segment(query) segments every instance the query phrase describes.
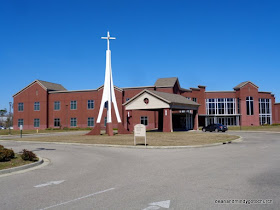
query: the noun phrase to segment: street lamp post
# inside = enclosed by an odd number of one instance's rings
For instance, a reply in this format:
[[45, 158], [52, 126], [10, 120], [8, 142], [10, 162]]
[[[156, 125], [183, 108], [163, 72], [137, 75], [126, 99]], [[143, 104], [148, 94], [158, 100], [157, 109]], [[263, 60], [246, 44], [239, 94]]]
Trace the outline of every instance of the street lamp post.
[[11, 103], [13, 102], [9, 102], [9, 125], [8, 123], [9, 129], [9, 135], [11, 135]]

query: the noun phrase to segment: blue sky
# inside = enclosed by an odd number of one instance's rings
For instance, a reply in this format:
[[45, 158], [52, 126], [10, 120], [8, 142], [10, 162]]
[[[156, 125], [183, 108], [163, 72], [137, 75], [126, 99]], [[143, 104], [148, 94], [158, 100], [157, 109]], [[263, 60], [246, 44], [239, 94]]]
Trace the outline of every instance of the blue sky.
[[157, 78], [166, 77], [178, 77], [182, 87], [187, 88], [202, 85], [207, 86], [207, 90], [230, 90], [241, 82], [249, 80], [258, 85], [260, 91], [270, 91], [276, 95], [276, 102], [280, 102], [280, 87], [279, 83], [280, 75], [280, 40], [280, 1], [214, 0], [188, 0], [182, 1], [172, 0], [89, 1], [36, 0], [32, 1], [22, 0], [14, 1], [2, 0], [0, 4], [0, 64], [1, 80], [0, 109], [9, 108], [9, 101], [12, 101], [12, 95], [37, 79], [61, 84], [69, 90], [94, 89], [103, 84], [105, 71], [105, 59], [106, 41], [100, 39], [109, 30], [111, 35], [118, 39], [111, 41], [113, 78], [115, 85], [121, 87], [142, 86], [153, 85]]

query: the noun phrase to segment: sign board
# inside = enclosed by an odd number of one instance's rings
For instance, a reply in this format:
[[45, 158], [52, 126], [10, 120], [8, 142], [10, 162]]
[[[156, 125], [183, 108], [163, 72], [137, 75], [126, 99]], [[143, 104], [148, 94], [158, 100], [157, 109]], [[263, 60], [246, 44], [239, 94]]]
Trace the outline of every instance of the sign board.
[[20, 125], [20, 130], [23, 130], [23, 125]]
[[134, 126], [134, 145], [136, 145], [136, 137], [144, 137], [145, 139], [145, 147], [146, 145], [146, 126], [142, 124], [138, 124]]

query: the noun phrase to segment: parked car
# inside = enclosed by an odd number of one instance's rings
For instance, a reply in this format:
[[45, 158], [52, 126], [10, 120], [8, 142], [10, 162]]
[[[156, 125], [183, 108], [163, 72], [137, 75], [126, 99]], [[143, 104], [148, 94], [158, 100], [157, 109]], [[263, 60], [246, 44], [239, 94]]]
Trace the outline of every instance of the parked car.
[[1, 126], [0, 125], [0, 130], [2, 130], [7, 129], [5, 127]]
[[217, 132], [221, 131], [224, 132], [228, 130], [227, 126], [225, 126], [221, 124], [211, 124], [207, 126], [205, 128], [205, 125], [202, 129], [203, 132], [210, 131], [210, 132], [214, 131]]

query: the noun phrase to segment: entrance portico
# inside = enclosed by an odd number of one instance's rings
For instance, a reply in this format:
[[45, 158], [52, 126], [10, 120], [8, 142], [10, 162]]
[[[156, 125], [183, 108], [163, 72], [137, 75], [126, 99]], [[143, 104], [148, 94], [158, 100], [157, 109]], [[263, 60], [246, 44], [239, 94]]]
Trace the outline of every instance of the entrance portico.
[[176, 131], [178, 127], [185, 130], [194, 129], [198, 129], [198, 116], [197, 116], [199, 104], [184, 97], [180, 95], [150, 90], [145, 89], [125, 103], [123, 105], [125, 106], [125, 110], [128, 111], [128, 122], [127, 122], [129, 130], [132, 131], [135, 124], [139, 124], [138, 119], [134, 115], [134, 110], [158, 111], [157, 122], [157, 126], [158, 130], [165, 132], [173, 132], [174, 127]]

